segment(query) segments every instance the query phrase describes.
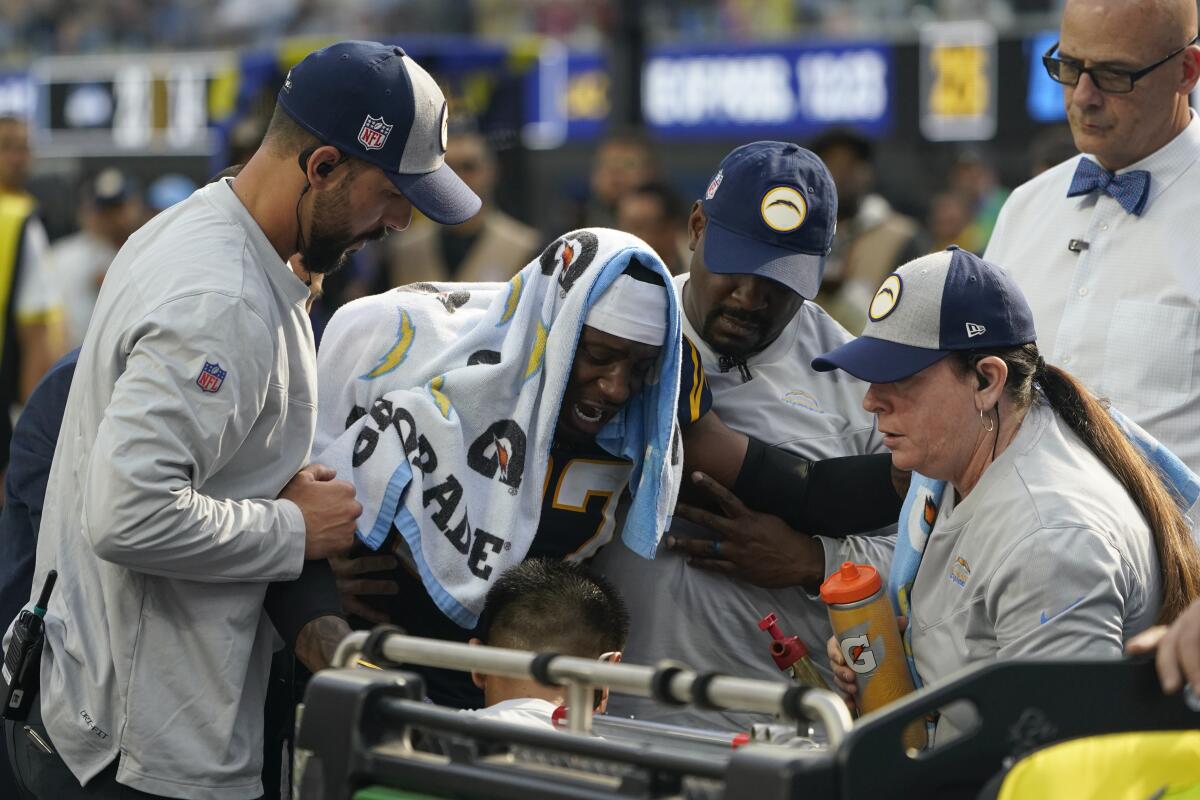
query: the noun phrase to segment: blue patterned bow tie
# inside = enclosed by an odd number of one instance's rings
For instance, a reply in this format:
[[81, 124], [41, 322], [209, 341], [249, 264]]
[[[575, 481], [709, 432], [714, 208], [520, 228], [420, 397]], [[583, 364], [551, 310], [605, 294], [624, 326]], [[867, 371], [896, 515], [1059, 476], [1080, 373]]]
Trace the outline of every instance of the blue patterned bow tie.
[[1090, 159], [1081, 158], [1072, 179], [1067, 196], [1072, 197], [1089, 194], [1096, 191], [1104, 192], [1117, 201], [1127, 213], [1140, 216], [1143, 212], [1148, 199], [1151, 175], [1149, 171], [1137, 170], [1118, 175], [1108, 171]]

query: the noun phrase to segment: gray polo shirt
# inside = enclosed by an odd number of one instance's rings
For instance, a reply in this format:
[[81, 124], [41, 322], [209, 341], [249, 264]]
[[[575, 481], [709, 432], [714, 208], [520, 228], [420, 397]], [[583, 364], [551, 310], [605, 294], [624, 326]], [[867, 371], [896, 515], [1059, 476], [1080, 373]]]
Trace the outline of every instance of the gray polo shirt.
[[[1039, 403], [1032, 407], [1012, 443], [986, 470], [976, 487], [950, 510], [944, 505], [929, 539], [913, 588], [910, 620], [914, 659], [926, 685], [966, 668], [1000, 658], [1120, 658], [1125, 640], [1154, 624], [1161, 605], [1160, 569], [1153, 537], [1142, 515], [1117, 480], [1047, 405]], [[954, 735], [964, 720], [943, 714], [937, 733], [939, 739]]]
[[[796, 587], [766, 589], [687, 565], [685, 557], [666, 549], [664, 536], [653, 561], [643, 560], [618, 543], [605, 547], [593, 561], [621, 592], [632, 615], [625, 660], [642, 664], [673, 658], [703, 671], [713, 670], [742, 677], [786, 682], [792, 679], [780, 671], [769, 654], [770, 637], [756, 627], [760, 618], [771, 611], [778, 615], [781, 629], [804, 640], [818, 669], [831, 681], [824, 643], [832, 633], [825, 604]], [[700, 351], [716, 411], [731, 428], [805, 458], [817, 459], [885, 452], [873, 416], [861, 406], [868, 386], [844, 372], [814, 373], [809, 362], [853, 338], [818, 306], [806, 301], [773, 344], [747, 359], [745, 371], [723, 362], [683, 316], [684, 331]], [[667, 706], [645, 698], [614, 694], [608, 706], [611, 714], [687, 726], [740, 729], [769, 719], [765, 714]], [[888, 573], [896, 536], [888, 535], [821, 539], [825, 550], [827, 575], [847, 559], [874, 565], [884, 574]], [[669, 534], [680, 537], [713, 538], [711, 532], [676, 516]], [[673, 279], [681, 298], [687, 275]]]
[[246, 800], [260, 795], [262, 715], [273, 631], [261, 607], [267, 582], [296, 578], [304, 560], [304, 520], [296, 504], [273, 499], [308, 457], [315, 426], [315, 352], [304, 304], [309, 292], [284, 263], [226, 182], [210, 185], [148, 223], [124, 245], [106, 276], [82, 349], [51, 471], [37, 553], [35, 592], [51, 567], [60, 573], [47, 615], [40, 708], [54, 745], [76, 777], [84, 783], [119, 756], [118, 781], [141, 791], [174, 797]]

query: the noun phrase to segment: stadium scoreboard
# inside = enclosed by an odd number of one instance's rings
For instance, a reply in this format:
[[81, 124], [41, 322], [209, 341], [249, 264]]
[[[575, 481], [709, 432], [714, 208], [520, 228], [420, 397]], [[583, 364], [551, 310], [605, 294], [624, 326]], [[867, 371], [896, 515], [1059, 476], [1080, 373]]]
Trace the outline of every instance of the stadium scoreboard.
[[213, 124], [232, 113], [239, 80], [239, 64], [235, 53], [197, 52], [127, 56], [87, 56], [40, 58], [30, 68], [29, 79], [34, 102], [39, 154], [48, 156], [84, 153], [116, 155], [209, 155], [216, 147]]

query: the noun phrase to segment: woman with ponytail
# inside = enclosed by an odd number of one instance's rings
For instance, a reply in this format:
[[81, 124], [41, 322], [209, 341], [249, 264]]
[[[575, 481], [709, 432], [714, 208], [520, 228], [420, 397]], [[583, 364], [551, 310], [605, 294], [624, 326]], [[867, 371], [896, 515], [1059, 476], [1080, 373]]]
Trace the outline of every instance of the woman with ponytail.
[[[909, 629], [915, 670], [926, 684], [971, 665], [1000, 658], [1119, 658], [1126, 640], [1157, 623], [1169, 623], [1200, 595], [1200, 553], [1163, 477], [1115, 423], [1107, 408], [1066, 371], [1046, 363], [1038, 351], [1031, 312], [1019, 289], [1000, 268], [953, 247], [910, 262], [888, 277], [875, 295], [864, 335], [813, 361], [815, 370], [841, 369], [872, 384], [864, 400], [892, 454], [894, 465], [946, 483], [940, 497], [928, 496], [923, 512], [934, 521], [910, 593]], [[963, 722], [943, 715], [936, 736], [952, 734]]]

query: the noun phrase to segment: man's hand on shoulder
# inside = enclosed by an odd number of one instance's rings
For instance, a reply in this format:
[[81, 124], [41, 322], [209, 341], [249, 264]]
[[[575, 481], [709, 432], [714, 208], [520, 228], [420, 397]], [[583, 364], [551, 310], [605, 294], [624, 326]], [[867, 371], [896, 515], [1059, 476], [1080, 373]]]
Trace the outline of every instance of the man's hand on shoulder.
[[279, 498], [290, 500], [300, 508], [305, 522], [305, 559], [326, 558], [346, 553], [353, 543], [357, 518], [362, 512], [362, 506], [356, 501], [353, 485], [345, 481], [335, 480], [336, 473], [333, 469], [319, 464], [310, 464], [299, 471], [280, 492]]

